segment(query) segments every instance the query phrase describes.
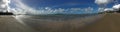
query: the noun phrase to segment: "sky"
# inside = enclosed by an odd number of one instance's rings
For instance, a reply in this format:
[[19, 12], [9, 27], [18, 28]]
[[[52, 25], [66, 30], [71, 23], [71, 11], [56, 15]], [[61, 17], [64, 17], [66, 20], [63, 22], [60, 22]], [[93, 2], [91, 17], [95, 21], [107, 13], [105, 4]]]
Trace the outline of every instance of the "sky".
[[[37, 9], [37, 8], [41, 7], [45, 7], [58, 8], [83, 8], [90, 7], [97, 8], [99, 6], [95, 3], [93, 2], [96, 0], [22, 0], [22, 2], [29, 6]], [[112, 7], [113, 4], [112, 3], [108, 5], [108, 7]]]
[[[9, 6], [11, 9], [12, 10], [17, 13], [19, 12], [19, 13], [23, 13], [24, 10], [24, 13], [28, 13], [31, 14], [29, 13], [38, 14], [48, 14], [61, 13], [68, 13], [69, 15], [69, 13], [73, 14], [77, 14], [88, 13], [93, 13], [100, 12], [97, 10], [101, 10], [103, 9], [99, 7], [103, 5], [104, 6], [105, 4], [106, 8], [112, 8], [114, 4], [112, 1], [113, 0], [10, 0], [10, 2]], [[120, 1], [120, 0], [118, 1], [119, 3]], [[21, 11], [22, 9], [22, 12]], [[33, 12], [30, 12], [31, 11]]]
[[76, 7], [75, 8], [81, 7], [81, 8], [89, 6], [93, 6], [94, 4], [93, 5], [94, 1], [89, 0], [85, 1], [81, 0], [28, 0], [30, 1], [27, 0], [22, 1], [32, 7], [47, 7], [60, 8], [69, 8], [74, 7], [72, 8]]

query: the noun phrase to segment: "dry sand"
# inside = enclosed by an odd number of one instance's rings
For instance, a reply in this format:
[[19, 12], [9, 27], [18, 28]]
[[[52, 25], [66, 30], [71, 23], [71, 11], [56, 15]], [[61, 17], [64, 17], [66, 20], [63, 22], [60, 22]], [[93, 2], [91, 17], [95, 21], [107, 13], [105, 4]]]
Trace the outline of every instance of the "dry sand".
[[[93, 23], [85, 26], [87, 26], [81, 27], [81, 25], [78, 24], [83, 24], [78, 21], [78, 22], [70, 22], [71, 24], [63, 24], [63, 23], [59, 23], [55, 25], [55, 24], [49, 24], [49, 26], [45, 26], [45, 27], [52, 27], [57, 29], [53, 29], [53, 30], [48, 29], [44, 31], [38, 31], [43, 29], [44, 30], [44, 27], [43, 28], [40, 28], [40, 27], [38, 29], [36, 27], [35, 28], [32, 28], [30, 26], [24, 25], [18, 22], [17, 22], [17, 20], [14, 19], [12, 16], [0, 16], [0, 32], [120, 32], [120, 25], [119, 24], [120, 24], [120, 14], [117, 13], [116, 14], [105, 14], [105, 16], [104, 17], [102, 17], [102, 19], [99, 20], [100, 20]], [[58, 30], [58, 28], [62, 30]], [[55, 31], [55, 30], [58, 30], [58, 31]], [[68, 25], [67, 27], [66, 25]], [[60, 26], [62, 26], [61, 28]], [[56, 26], [56, 25], [58, 25]], [[73, 20], [74, 21], [74, 20]], [[76, 21], [77, 21], [77, 20]], [[83, 23], [84, 24], [84, 23]], [[47, 24], [48, 25], [48, 24]], [[65, 25], [65, 26], [64, 25]]]

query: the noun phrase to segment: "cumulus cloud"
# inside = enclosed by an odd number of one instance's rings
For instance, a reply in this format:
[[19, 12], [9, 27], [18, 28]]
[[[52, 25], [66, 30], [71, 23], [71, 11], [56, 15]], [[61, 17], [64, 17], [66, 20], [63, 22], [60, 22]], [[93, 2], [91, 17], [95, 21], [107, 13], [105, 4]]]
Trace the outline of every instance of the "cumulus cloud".
[[106, 9], [106, 5], [114, 1], [115, 0], [95, 0], [95, 3], [99, 5], [100, 7], [98, 9], [99, 12], [105, 12], [103, 11], [113, 10], [111, 9]]
[[118, 9], [116, 10], [120, 9], [120, 4], [116, 5], [115, 5], [111, 8], [116, 9]]
[[104, 11], [118, 11], [120, 8], [120, 4], [116, 4], [118, 5], [115, 5], [111, 8], [105, 8]]
[[99, 5], [104, 5], [109, 3], [113, 1], [114, 0], [95, 0], [95, 3]]
[[0, 0], [0, 12], [6, 12], [8, 9], [9, 5], [8, 5], [10, 2], [10, 0]]

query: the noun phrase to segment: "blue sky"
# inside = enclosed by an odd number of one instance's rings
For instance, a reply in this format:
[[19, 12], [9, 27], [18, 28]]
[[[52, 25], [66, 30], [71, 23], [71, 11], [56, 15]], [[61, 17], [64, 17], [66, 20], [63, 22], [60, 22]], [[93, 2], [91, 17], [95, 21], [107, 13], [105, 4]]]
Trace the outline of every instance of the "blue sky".
[[94, 3], [94, 0], [90, 1], [92, 0], [24, 0], [22, 1], [28, 5], [28, 6], [36, 8], [41, 7], [46, 7], [59, 8], [83, 8], [91, 6], [93, 7], [97, 6], [96, 7], [98, 6]]
[[[62, 9], [71, 8], [86, 8], [91, 7], [95, 10], [93, 12], [97, 11], [95, 12], [97, 12], [98, 6], [99, 5], [95, 4], [95, 0], [22, 0], [23, 3], [30, 7], [35, 8], [33, 9], [38, 9], [42, 7], [48, 7], [56, 9], [57, 8], [64, 8]], [[112, 7], [114, 3], [111, 3], [107, 5], [107, 8], [111, 8]], [[11, 4], [11, 7], [15, 7], [15, 5], [13, 4]], [[14, 3], [14, 1], [11, 1], [11, 3]], [[79, 13], [78, 11], [77, 13]], [[120, 1], [119, 0], [119, 2], [120, 2]], [[75, 11], [75, 13], [76, 13], [76, 12]]]
[[[95, 0], [23, 0], [24, 3], [31, 7], [36, 7], [34, 8], [43, 7], [47, 7], [60, 8], [79, 8], [77, 7], [83, 8], [91, 6], [92, 7], [98, 7], [97, 4], [94, 3]], [[113, 4], [112, 3], [108, 5], [108, 7], [112, 7]]]

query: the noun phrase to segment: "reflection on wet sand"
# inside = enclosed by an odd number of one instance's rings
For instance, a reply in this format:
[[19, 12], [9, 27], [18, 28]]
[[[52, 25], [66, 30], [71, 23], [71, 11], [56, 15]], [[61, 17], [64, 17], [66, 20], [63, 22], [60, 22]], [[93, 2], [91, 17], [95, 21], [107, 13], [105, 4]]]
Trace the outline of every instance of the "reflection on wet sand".
[[24, 22], [24, 24], [28, 25], [28, 26], [33, 28], [38, 31], [43, 32], [71, 32], [75, 30], [82, 29], [83, 26], [84, 28], [84, 26], [93, 22], [97, 20], [103, 16], [101, 15], [95, 15], [89, 16], [91, 15], [87, 16], [83, 16], [77, 15], [72, 16], [74, 15], [70, 16], [66, 15], [68, 16], [60, 16], [62, 15], [58, 16], [48, 16], [50, 17], [46, 16], [40, 16], [42, 17], [38, 16], [32, 16], [22, 15], [18, 15], [20, 16], [15, 16], [21, 19], [18, 19]]
[[79, 32], [79, 30], [80, 30], [85, 26], [94, 22], [101, 18], [103, 15], [99, 15], [89, 16], [90, 17], [86, 16], [88, 17], [76, 16], [63, 16], [65, 17], [61, 16], [57, 17], [59, 16], [49, 16], [51, 17], [44, 16], [38, 17], [40, 16], [31, 16], [23, 15], [19, 15], [17, 16], [13, 16], [15, 17], [9, 16], [1, 16], [0, 19], [0, 24], [1, 22], [0, 26], [1, 26], [0, 32]]

